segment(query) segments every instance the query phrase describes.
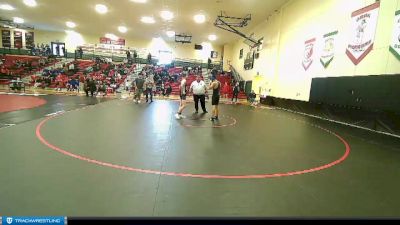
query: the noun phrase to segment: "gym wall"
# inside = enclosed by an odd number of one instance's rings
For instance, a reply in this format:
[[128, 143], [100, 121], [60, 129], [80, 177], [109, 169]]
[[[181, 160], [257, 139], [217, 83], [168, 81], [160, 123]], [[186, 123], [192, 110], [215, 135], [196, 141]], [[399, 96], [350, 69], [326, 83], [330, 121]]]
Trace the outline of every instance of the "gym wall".
[[400, 75], [372, 75], [368, 76], [350, 76], [321, 78], [313, 78], [312, 83], [310, 97], [310, 102], [321, 104], [319, 103], [341, 106], [350, 106], [360, 108], [367, 110], [374, 110], [395, 112], [400, 113], [400, 102], [399, 98], [400, 94]]
[[[35, 37], [35, 44], [47, 43], [49, 44], [54, 41], [65, 42], [67, 51], [70, 52], [74, 52], [77, 46], [85, 44], [99, 44], [99, 40], [102, 35], [89, 35], [77, 33], [68, 34], [64, 32], [46, 31], [38, 30], [33, 30]], [[176, 58], [203, 60], [205, 62], [207, 62], [207, 58], [211, 56], [211, 51], [218, 51], [218, 58], [212, 60], [215, 61], [221, 61], [222, 46], [218, 45], [214, 45], [211, 43], [207, 44], [205, 49], [204, 47], [202, 51], [194, 50], [194, 43], [188, 44], [181, 45], [183, 44], [172, 42], [166, 42], [166, 46], [172, 51]], [[154, 45], [154, 40], [135, 39], [125, 38], [127, 47], [142, 48], [151, 49]], [[0, 46], [2, 46], [1, 39], [0, 40]]]
[[[371, 75], [386, 76], [400, 73], [400, 61], [388, 50], [392, 36], [395, 11], [400, 10], [400, 0], [380, 0], [379, 16], [373, 49], [359, 65], [354, 65], [345, 52], [350, 39], [351, 23], [351, 13], [366, 6], [373, 4], [376, 0], [323, 0], [290, 0], [288, 3], [249, 33], [254, 33], [257, 38], [264, 37], [264, 43], [259, 59], [255, 60], [254, 70], [245, 71], [243, 67], [243, 58], [239, 59], [239, 50], [244, 48], [244, 55], [249, 51], [249, 47], [244, 44], [242, 39], [224, 46], [224, 52], [229, 53], [224, 55], [224, 60], [230, 62], [246, 80], [253, 80], [258, 72], [263, 78], [258, 78], [257, 85], [252, 85], [257, 94], [260, 87], [271, 90], [270, 96], [282, 98], [309, 101], [312, 79], [324, 77], [351, 77]], [[322, 40], [323, 35], [336, 30], [338, 31], [334, 58], [330, 65], [325, 69], [319, 61], [318, 53], [309, 69], [305, 71], [302, 65], [302, 61], [304, 53], [304, 42], [315, 37], [317, 41]]]

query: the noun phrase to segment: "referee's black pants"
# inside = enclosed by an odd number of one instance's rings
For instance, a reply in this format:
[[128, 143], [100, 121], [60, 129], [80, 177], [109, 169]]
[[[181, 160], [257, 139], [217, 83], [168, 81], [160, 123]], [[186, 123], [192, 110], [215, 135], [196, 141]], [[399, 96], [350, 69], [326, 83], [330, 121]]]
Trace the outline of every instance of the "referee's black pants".
[[201, 106], [204, 113], [208, 112], [207, 111], [205, 105], [205, 96], [204, 94], [202, 95], [193, 95], [194, 99], [195, 107], [196, 112], [198, 112], [198, 103], [200, 99]]

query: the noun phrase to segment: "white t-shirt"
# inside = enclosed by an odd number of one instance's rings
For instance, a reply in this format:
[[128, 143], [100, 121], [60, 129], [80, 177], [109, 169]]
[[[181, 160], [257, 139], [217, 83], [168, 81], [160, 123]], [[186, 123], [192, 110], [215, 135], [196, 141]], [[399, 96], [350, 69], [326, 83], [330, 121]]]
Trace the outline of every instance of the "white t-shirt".
[[196, 79], [195, 81], [193, 81], [190, 88], [193, 90], [193, 94], [198, 95], [204, 95], [206, 91], [206, 85], [204, 81], [202, 80], [198, 82]]

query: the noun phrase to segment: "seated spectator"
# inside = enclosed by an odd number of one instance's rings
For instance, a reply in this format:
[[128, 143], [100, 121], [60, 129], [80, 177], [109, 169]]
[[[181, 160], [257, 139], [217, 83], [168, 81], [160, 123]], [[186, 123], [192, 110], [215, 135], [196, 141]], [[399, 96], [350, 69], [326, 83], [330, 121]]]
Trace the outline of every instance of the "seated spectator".
[[73, 91], [78, 90], [79, 93], [78, 86], [79, 88], [79, 83], [76, 79], [72, 78], [74, 79], [69, 79], [68, 83], [67, 84], [67, 91]]
[[254, 91], [253, 89], [249, 95], [249, 100], [251, 104], [251, 105], [255, 105], [256, 103], [256, 93]]
[[23, 87], [23, 83], [19, 77], [15, 80], [14, 78], [11, 82], [10, 85], [10, 89], [15, 91], [16, 90], [20, 91]]
[[9, 71], [8, 68], [7, 70], [5, 66], [1, 66], [0, 73], [2, 75], [9, 75]]
[[74, 71], [75, 70], [75, 66], [72, 62], [68, 67], [69, 72], [70, 71]]
[[171, 83], [166, 83], [165, 86], [165, 96], [168, 97], [169, 97], [169, 96], [172, 92], [172, 88], [170, 84]]
[[98, 86], [97, 87], [97, 91], [98, 93], [103, 92], [103, 96], [106, 96], [107, 94], [107, 86], [105, 82], [99, 82]]
[[119, 87], [119, 84], [115, 83], [111, 83], [110, 85], [109, 83], [109, 87], [112, 89], [112, 93], [116, 92]]
[[93, 67], [89, 66], [91, 67], [88, 67], [85, 69], [85, 73], [89, 73], [93, 72]]

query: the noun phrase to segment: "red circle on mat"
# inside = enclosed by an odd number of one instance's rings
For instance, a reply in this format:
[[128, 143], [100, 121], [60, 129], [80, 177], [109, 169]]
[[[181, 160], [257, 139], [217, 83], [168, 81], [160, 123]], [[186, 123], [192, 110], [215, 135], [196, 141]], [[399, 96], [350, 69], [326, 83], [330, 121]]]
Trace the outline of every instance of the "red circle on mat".
[[212, 179], [256, 179], [273, 178], [291, 176], [304, 174], [323, 170], [331, 167], [343, 162], [350, 154], [350, 146], [347, 141], [337, 134], [331, 131], [316, 125], [308, 124], [320, 129], [333, 135], [337, 138], [343, 143], [345, 148], [344, 153], [340, 158], [332, 162], [318, 167], [295, 171], [286, 172], [270, 174], [261, 174], [239, 175], [228, 175], [206, 174], [196, 174], [173, 172], [143, 169], [120, 165], [104, 162], [86, 157], [76, 154], [70, 152], [53, 145], [46, 140], [41, 134], [41, 130], [45, 123], [51, 119], [58, 116], [53, 116], [47, 118], [43, 120], [37, 125], [36, 130], [36, 135], [43, 144], [56, 151], [67, 156], [94, 164], [107, 167], [128, 171], [150, 174], [170, 176], [183, 177], [197, 178]]
[[47, 101], [41, 98], [37, 97], [27, 96], [7, 95], [0, 95], [0, 103], [1, 101], [0, 108], [0, 113], [3, 112], [9, 112], [19, 110], [34, 108], [46, 104]]

